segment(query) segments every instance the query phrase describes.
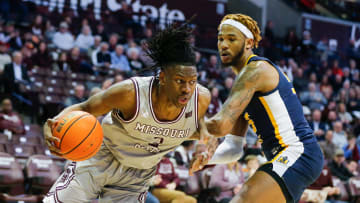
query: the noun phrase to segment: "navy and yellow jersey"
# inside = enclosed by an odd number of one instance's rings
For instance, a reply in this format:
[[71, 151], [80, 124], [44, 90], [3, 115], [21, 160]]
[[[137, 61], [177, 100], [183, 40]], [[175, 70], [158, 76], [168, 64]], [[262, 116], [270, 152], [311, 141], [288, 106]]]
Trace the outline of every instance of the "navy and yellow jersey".
[[296, 94], [296, 92], [291, 82], [283, 72], [273, 63], [269, 59], [253, 55], [249, 57], [247, 64], [253, 61], [265, 61], [272, 65], [276, 69], [279, 74], [279, 81], [277, 87], [270, 92], [264, 93], [256, 92], [244, 112], [243, 115], [255, 132], [262, 141], [262, 148], [268, 160], [272, 160], [280, 152], [289, 146], [302, 145], [308, 142], [314, 142], [314, 137], [313, 132], [305, 118], [302, 110], [302, 106]]

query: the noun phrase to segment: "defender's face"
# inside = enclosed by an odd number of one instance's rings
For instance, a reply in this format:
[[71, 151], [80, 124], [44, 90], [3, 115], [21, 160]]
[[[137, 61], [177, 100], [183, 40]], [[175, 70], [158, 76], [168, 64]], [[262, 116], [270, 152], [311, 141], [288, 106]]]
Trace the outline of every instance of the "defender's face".
[[197, 81], [197, 72], [195, 66], [175, 65], [166, 69], [160, 73], [160, 80], [163, 84], [165, 92], [164, 92], [168, 97], [171, 102], [176, 106], [181, 108], [185, 106], [188, 102], [192, 96], [196, 87]]
[[223, 25], [221, 29], [218, 34], [218, 49], [222, 63], [226, 66], [233, 65], [241, 58], [244, 52], [245, 42], [245, 36], [236, 28], [230, 25]]

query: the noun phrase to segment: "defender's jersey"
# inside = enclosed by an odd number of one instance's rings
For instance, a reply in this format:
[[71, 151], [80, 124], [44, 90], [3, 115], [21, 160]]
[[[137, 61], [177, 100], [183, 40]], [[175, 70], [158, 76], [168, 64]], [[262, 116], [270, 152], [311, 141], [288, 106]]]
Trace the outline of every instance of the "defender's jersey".
[[276, 88], [271, 91], [264, 94], [256, 92], [244, 112], [243, 115], [255, 132], [262, 141], [262, 147], [267, 158], [269, 160], [273, 159], [277, 154], [289, 146], [300, 146], [303, 150], [303, 143], [312, 142], [317, 139], [310, 139], [314, 137], [313, 133], [304, 116], [301, 103], [298, 99], [294, 88], [291, 82], [283, 72], [273, 63], [269, 59], [252, 55], [246, 64], [247, 64], [253, 61], [265, 61], [271, 64], [276, 69], [279, 74], [279, 82]]
[[134, 84], [136, 91], [136, 95], [137, 109], [134, 117], [128, 120], [124, 120], [120, 111], [115, 109], [104, 118], [102, 124], [104, 135], [104, 143], [119, 162], [127, 166], [142, 169], [147, 169], [156, 165], [164, 155], [171, 151], [196, 132], [198, 125], [198, 88], [196, 88], [194, 93], [189, 101], [175, 120], [166, 122], [159, 121], [154, 113], [151, 98], [151, 92], [155, 77], [135, 77], [131, 79]]

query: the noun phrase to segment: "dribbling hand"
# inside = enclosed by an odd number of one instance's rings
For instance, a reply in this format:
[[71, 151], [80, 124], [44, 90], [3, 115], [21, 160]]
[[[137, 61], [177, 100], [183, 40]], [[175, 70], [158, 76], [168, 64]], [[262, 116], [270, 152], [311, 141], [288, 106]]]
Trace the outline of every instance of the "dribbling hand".
[[54, 142], [55, 141], [60, 142], [60, 139], [52, 135], [52, 128], [53, 126], [57, 121], [53, 119], [48, 119], [44, 125], [43, 127], [44, 137], [46, 143], [51, 153], [52, 154], [59, 157], [62, 157], [62, 154], [61, 154], [59, 149], [55, 147]]

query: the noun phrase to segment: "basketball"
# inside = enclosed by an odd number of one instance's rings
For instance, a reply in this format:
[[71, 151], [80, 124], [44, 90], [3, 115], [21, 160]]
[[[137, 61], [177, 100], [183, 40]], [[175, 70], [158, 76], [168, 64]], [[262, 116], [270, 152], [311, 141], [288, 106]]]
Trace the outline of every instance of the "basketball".
[[101, 146], [103, 138], [103, 133], [102, 128], [100, 124], [96, 118], [92, 115], [86, 112], [80, 111], [72, 111], [59, 118], [58, 122], [56, 122], [52, 128], [52, 134], [60, 139], [60, 142], [55, 142], [55, 145], [60, 151], [66, 159], [74, 161], [80, 161], [88, 159], [94, 155], [98, 152]]

